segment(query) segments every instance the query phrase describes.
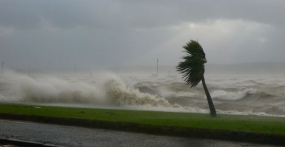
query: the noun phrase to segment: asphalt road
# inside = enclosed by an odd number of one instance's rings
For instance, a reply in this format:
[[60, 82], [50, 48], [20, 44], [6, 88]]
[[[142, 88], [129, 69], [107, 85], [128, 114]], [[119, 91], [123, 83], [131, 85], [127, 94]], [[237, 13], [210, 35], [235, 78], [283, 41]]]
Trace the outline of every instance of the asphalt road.
[[159, 136], [146, 134], [123, 132], [108, 130], [83, 128], [79, 127], [67, 126], [44, 124], [35, 123], [29, 122], [13, 121], [5, 120], [0, 120], [0, 138], [9, 139], [16, 139], [20, 140], [38, 142], [48, 144], [52, 144], [60, 146], [77, 147], [163, 147], [228, 147], [247, 147], [251, 146], [258, 147], [270, 147], [267, 145], [259, 145], [246, 143], [205, 140], [194, 139], [173, 137], [163, 136]]

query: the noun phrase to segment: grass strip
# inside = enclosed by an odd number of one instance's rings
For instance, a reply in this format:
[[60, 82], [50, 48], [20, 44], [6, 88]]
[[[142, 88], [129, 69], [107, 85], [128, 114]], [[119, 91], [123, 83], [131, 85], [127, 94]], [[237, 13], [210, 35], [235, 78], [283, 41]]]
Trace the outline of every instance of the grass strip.
[[229, 115], [219, 115], [215, 118], [213, 118], [208, 114], [180, 113], [168, 112], [121, 110], [103, 109], [81, 108], [56, 107], [48, 106], [38, 106], [14, 104], [0, 104], [0, 118], [7, 119], [25, 120], [32, 121], [57, 124], [78, 126], [100, 128], [130, 131], [177, 136], [190, 137], [236, 141], [241, 141], [279, 145], [285, 145], [285, 118], [279, 117], [249, 116]]

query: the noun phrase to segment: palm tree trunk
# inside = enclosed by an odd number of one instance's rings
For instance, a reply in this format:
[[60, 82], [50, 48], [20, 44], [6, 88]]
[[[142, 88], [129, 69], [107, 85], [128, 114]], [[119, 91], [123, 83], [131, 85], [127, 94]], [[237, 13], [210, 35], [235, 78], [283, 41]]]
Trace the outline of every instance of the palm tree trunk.
[[202, 85], [203, 83], [204, 90], [206, 94], [207, 100], [209, 105], [210, 111], [210, 113], [212, 117], [216, 117], [216, 111], [211, 97], [205, 82], [204, 75], [202, 77]]

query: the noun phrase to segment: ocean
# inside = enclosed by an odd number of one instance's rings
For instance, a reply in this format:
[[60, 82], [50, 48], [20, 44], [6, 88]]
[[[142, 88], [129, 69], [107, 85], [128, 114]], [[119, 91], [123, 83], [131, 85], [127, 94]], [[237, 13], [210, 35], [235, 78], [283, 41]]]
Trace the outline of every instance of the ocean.
[[[209, 113], [208, 105], [202, 84], [200, 83], [194, 88], [184, 84], [181, 75], [171, 76], [160, 76], [156, 77], [149, 75], [138, 74], [128, 75], [118, 75], [114, 73], [104, 72], [89, 74], [39, 74], [30, 76], [12, 71], [7, 71], [0, 76], [0, 102], [11, 103], [19, 103], [39, 105], [64, 106], [77, 107], [100, 108], [128, 109], [135, 110], [168, 111], [172, 112], [195, 113]], [[251, 115], [272, 116], [285, 117], [285, 76], [279, 75], [238, 75], [230, 74], [226, 75], [214, 74], [205, 74], [206, 83], [218, 114]]]

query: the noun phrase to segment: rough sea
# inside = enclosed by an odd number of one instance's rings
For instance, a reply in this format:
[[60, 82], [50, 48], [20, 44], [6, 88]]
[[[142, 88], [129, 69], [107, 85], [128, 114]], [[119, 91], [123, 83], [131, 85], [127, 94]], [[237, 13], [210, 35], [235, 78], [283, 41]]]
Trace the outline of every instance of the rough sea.
[[[173, 76], [163, 76], [155, 77], [147, 75], [117, 75], [113, 73], [102, 72], [97, 74], [80, 74], [76, 75], [72, 74], [39, 74], [31, 76], [11, 71], [7, 71], [0, 76], [0, 102], [32, 104], [37, 105], [65, 106], [76, 107], [103, 108], [128, 109], [139, 110], [164, 111], [194, 113], [209, 113], [208, 103], [201, 82], [194, 88], [184, 84], [181, 75]], [[206, 82], [218, 114], [255, 115], [285, 117], [285, 76], [279, 75], [233, 75], [205, 74]]]

